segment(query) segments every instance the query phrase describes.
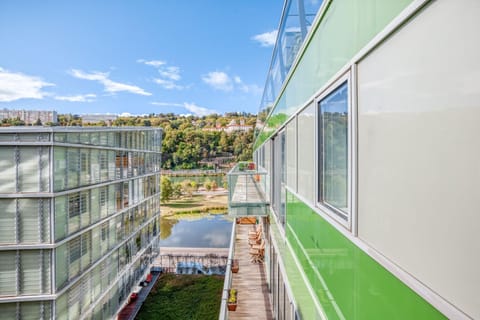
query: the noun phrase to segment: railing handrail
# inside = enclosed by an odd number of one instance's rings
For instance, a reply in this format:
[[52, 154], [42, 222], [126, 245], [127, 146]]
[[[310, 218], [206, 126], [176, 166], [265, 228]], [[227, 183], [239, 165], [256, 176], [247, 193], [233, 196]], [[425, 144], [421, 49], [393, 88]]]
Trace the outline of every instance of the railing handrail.
[[[241, 161], [236, 164], [227, 174], [228, 175], [266, 175], [267, 171], [266, 170], [262, 168], [257, 166], [254, 162], [248, 161]], [[250, 164], [254, 164], [255, 168], [256, 169], [251, 169], [241, 170], [239, 169], [240, 165], [247, 165]]]
[[231, 268], [232, 266], [235, 250], [236, 228], [236, 222], [234, 219], [231, 234], [230, 245], [227, 265], [226, 267], [224, 285], [222, 294], [221, 307], [220, 306], [219, 320], [227, 320], [228, 318], [227, 309], [228, 293], [231, 286], [232, 276]]

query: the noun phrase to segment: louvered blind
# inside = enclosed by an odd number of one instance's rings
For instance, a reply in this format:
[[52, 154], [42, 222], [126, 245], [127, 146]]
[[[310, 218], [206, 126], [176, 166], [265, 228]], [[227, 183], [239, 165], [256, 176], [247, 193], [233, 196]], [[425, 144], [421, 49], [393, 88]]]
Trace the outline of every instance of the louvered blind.
[[19, 268], [20, 274], [20, 293], [24, 295], [38, 294], [42, 293], [42, 264], [42, 251], [34, 250], [36, 251], [21, 251], [20, 258], [20, 264]]
[[16, 199], [0, 199], [0, 244], [12, 244], [16, 243], [16, 237], [15, 233], [16, 227]]
[[16, 251], [4, 251], [0, 253], [0, 296], [7, 296], [16, 295], [17, 282], [16, 261]]
[[33, 147], [20, 147], [19, 150], [18, 180], [19, 192], [38, 192], [40, 189], [40, 181], [39, 166], [40, 162], [39, 155], [41, 148]]
[[43, 226], [44, 213], [39, 206], [39, 200], [35, 199], [18, 199], [19, 209], [19, 222], [18, 220], [19, 238], [20, 242], [27, 243], [37, 243], [42, 241], [42, 236], [45, 230], [42, 230]]
[[0, 172], [2, 173], [0, 176], [0, 193], [6, 193], [15, 192], [16, 178], [15, 155], [15, 147], [11, 147], [3, 146], [2, 148], [2, 152], [0, 152]]

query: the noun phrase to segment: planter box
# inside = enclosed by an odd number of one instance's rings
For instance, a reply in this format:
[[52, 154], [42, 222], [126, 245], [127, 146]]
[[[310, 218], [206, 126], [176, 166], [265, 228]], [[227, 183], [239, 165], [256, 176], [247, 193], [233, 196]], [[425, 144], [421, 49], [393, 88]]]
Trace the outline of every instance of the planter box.
[[227, 307], [229, 311], [235, 311], [236, 309], [238, 300], [237, 299], [237, 295], [238, 293], [236, 289], [229, 289], [228, 301], [227, 302]]
[[239, 270], [239, 264], [237, 259], [234, 259], [232, 265], [231, 269], [232, 273], [237, 273]]

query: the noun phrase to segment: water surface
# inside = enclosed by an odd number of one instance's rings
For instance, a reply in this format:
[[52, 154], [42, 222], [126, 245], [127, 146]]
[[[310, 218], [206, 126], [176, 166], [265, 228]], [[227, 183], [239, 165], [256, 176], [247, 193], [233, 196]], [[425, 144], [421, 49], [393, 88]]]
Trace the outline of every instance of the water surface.
[[203, 215], [196, 217], [190, 217], [182, 219], [161, 218], [160, 247], [185, 247], [208, 248], [228, 248], [230, 244], [231, 231], [233, 221], [225, 215]]

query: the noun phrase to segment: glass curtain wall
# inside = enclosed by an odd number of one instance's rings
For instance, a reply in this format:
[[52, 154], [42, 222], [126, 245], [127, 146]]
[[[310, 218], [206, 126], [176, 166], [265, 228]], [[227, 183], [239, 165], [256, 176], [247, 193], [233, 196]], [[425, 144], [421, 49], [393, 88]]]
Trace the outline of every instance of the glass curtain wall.
[[3, 172], [0, 176], [0, 193], [7, 193], [22, 192], [26, 193], [39, 192], [49, 192], [49, 147], [45, 146], [36, 147], [26, 146], [2, 146], [0, 154], [0, 172]]

